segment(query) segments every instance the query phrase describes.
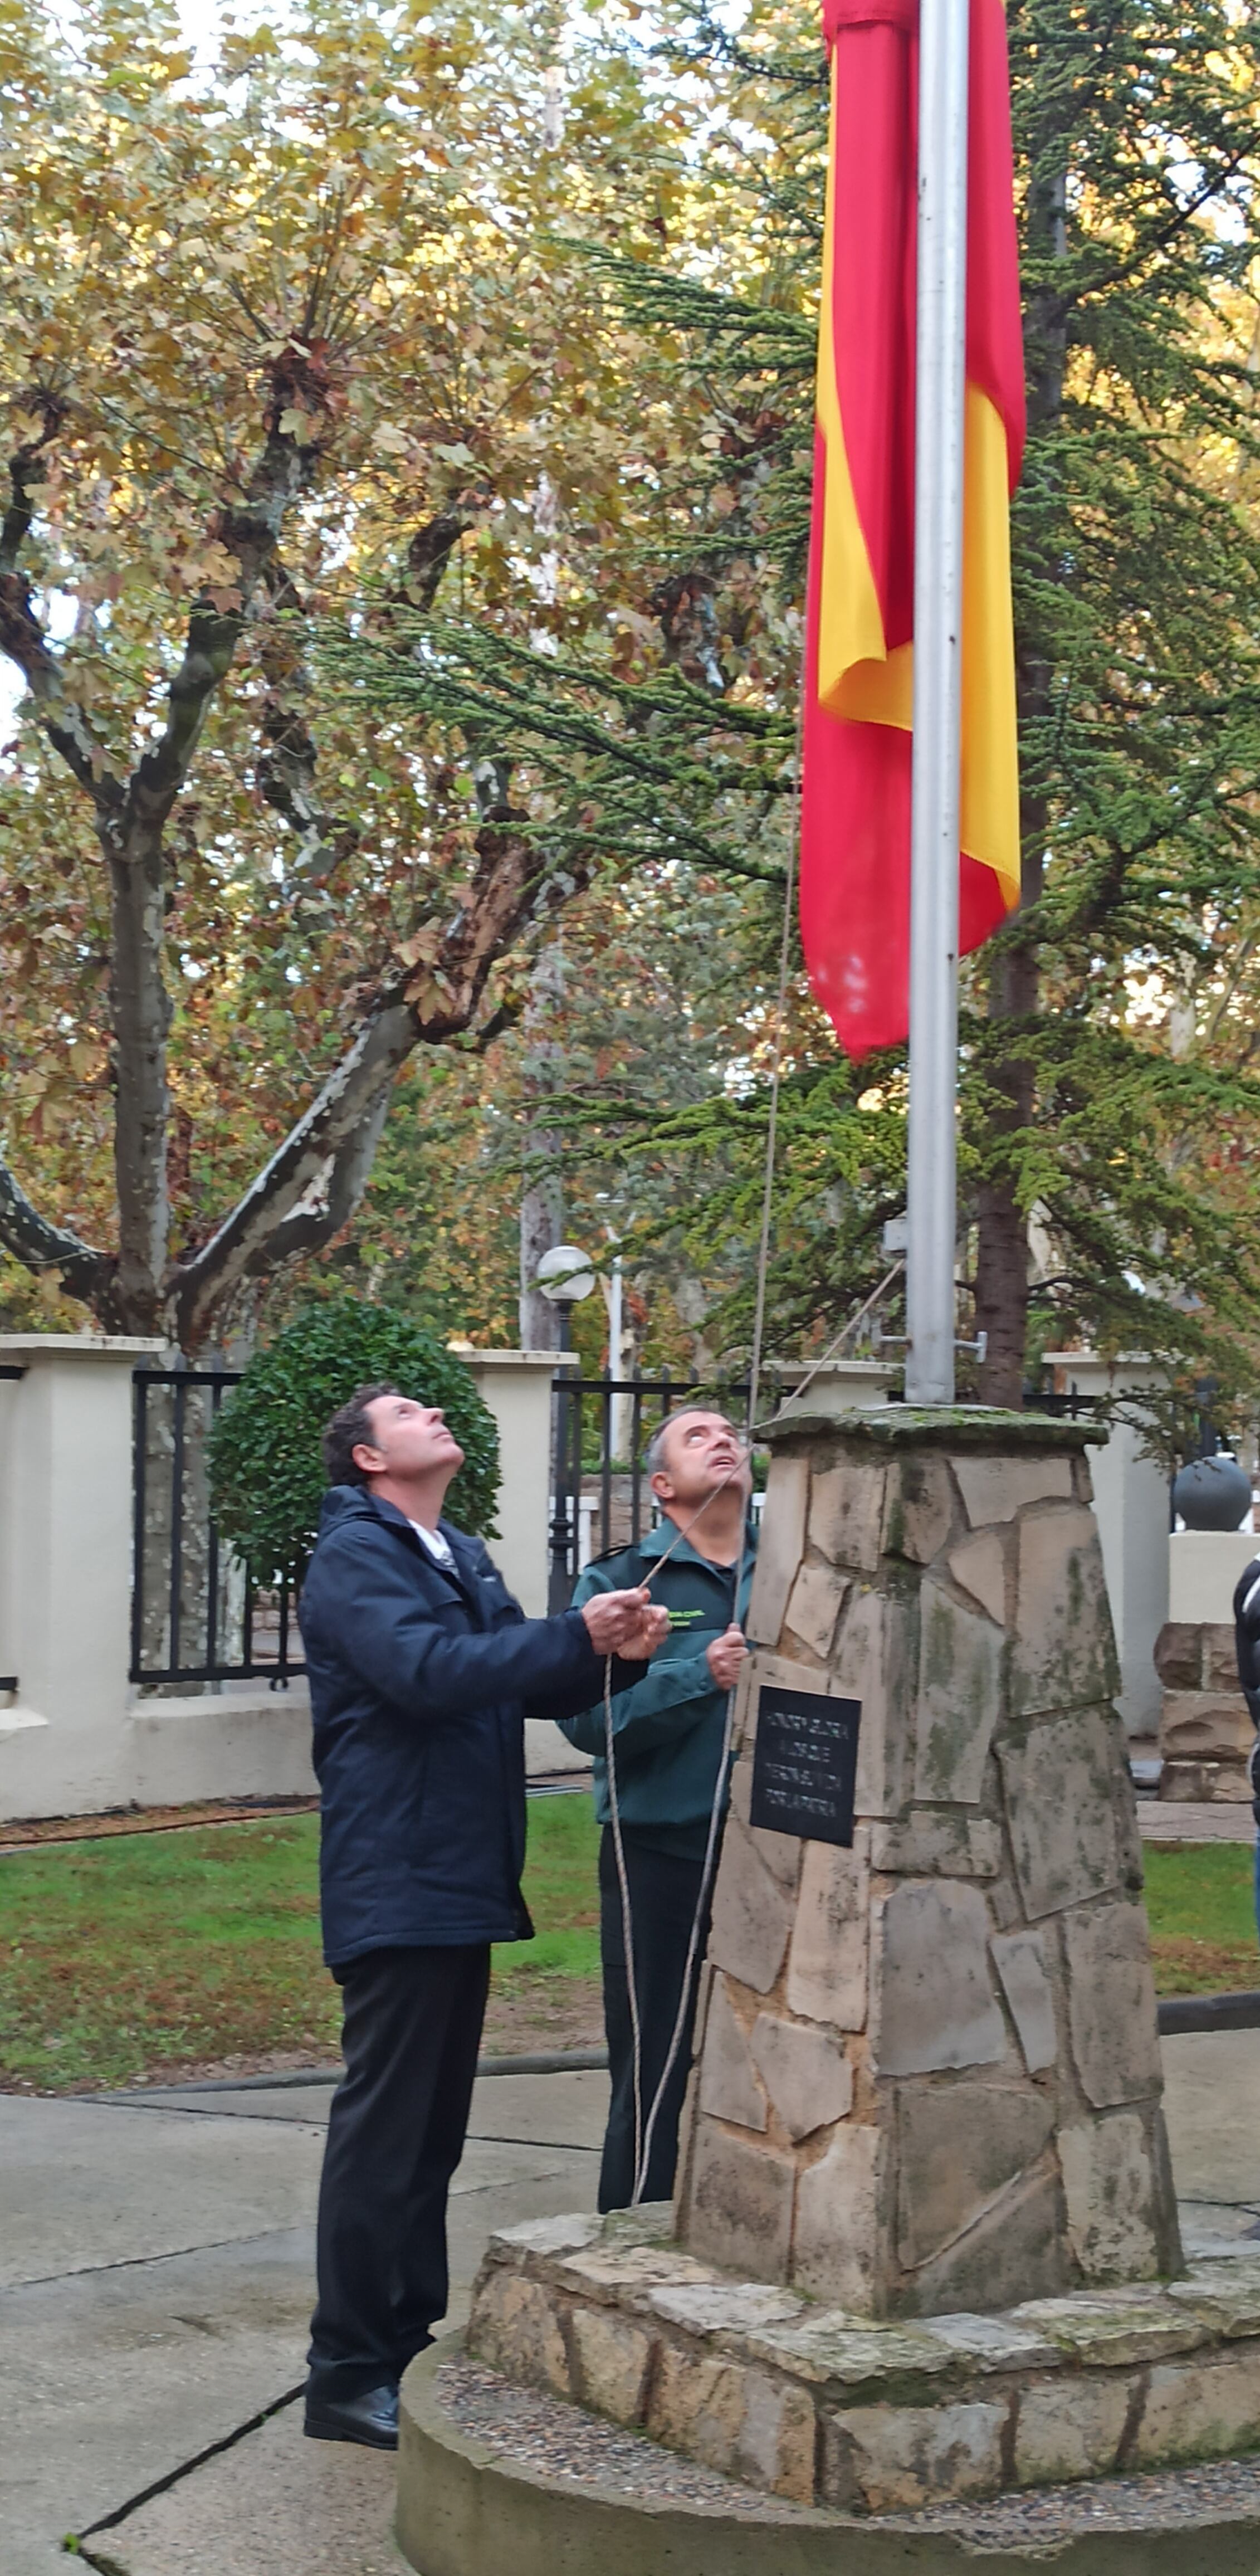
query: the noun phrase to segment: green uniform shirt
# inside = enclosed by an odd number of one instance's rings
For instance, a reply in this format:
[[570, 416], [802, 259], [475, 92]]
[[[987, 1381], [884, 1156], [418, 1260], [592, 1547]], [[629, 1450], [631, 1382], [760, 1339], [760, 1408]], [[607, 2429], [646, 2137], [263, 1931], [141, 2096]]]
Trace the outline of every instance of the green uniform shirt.
[[[745, 1622], [756, 1547], [756, 1531], [749, 1523], [741, 1568], [712, 1564], [683, 1537], [659, 1573], [651, 1572], [677, 1532], [668, 1519], [634, 1545], [594, 1560], [581, 1574], [573, 1599], [578, 1608], [596, 1592], [632, 1588], [650, 1579], [650, 1598], [670, 1612], [670, 1632], [641, 1682], [613, 1698], [613, 1718], [619, 1809], [623, 1826], [643, 1842], [680, 1856], [703, 1856], [724, 1740], [727, 1693], [715, 1686], [706, 1658], [707, 1645], [736, 1619]], [[560, 1721], [564, 1734], [578, 1748], [594, 1756], [595, 1813], [602, 1824], [609, 1820], [603, 1702], [576, 1717]]]

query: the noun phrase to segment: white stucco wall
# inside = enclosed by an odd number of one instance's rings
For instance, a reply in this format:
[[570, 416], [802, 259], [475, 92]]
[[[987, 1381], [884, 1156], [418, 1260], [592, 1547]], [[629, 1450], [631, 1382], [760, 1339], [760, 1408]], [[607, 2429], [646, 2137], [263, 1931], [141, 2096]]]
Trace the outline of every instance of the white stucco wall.
[[[1119, 1707], [1129, 1735], [1148, 1735], [1157, 1732], [1163, 1693], [1153, 1665], [1155, 1643], [1169, 1611], [1169, 1489], [1167, 1471], [1156, 1461], [1142, 1455], [1140, 1432], [1126, 1422], [1113, 1423], [1106, 1445], [1088, 1449], [1102, 1552], [1122, 1677]], [[1124, 1393], [1140, 1394], [1158, 1376], [1153, 1364], [1139, 1356], [1123, 1357], [1112, 1364], [1089, 1353], [1047, 1352], [1045, 1361], [1054, 1368], [1056, 1389], [1088, 1399]]]
[[499, 1537], [488, 1542], [491, 1556], [528, 1617], [546, 1616], [549, 1566], [549, 1504], [551, 1473], [551, 1386], [558, 1363], [557, 1353], [508, 1350], [468, 1350], [461, 1347], [457, 1354], [471, 1372], [479, 1394], [494, 1415], [499, 1435], [501, 1483], [497, 1514]]
[[[119, 1337], [0, 1335], [0, 1365], [23, 1373], [0, 1381], [0, 1678], [16, 1676], [17, 1690], [0, 1693], [0, 1818], [89, 1813], [115, 1806], [313, 1793], [307, 1691], [300, 1681], [275, 1694], [257, 1682], [228, 1684], [183, 1696], [144, 1696], [129, 1683], [132, 1534], [133, 1371], [163, 1350], [156, 1341]], [[545, 1616], [548, 1590], [552, 1383], [556, 1354], [506, 1350], [461, 1352], [498, 1425], [502, 1480], [494, 1558], [528, 1616]], [[881, 1401], [899, 1373], [892, 1364], [830, 1362], [805, 1393], [806, 1406], [833, 1410]], [[555, 1727], [538, 1720], [527, 1729], [530, 1772], [585, 1766]], [[804, 1372], [788, 1370], [777, 1381], [783, 1393]]]
[[0, 1365], [23, 1370], [20, 1380], [0, 1383], [0, 1673], [17, 1678], [17, 1691], [0, 1702], [0, 1813], [16, 1816], [90, 1811], [124, 1802], [132, 1794], [127, 1744], [130, 1573], [132, 1371], [158, 1344], [130, 1338], [0, 1335]]
[[[781, 1387], [783, 1403], [795, 1410], [837, 1413], [856, 1408], [867, 1409], [883, 1404], [900, 1383], [904, 1371], [900, 1363], [839, 1358], [825, 1362], [811, 1378], [809, 1364], [791, 1364], [778, 1369], [770, 1383]], [[796, 1387], [804, 1387], [797, 1400]]]
[[1232, 1594], [1244, 1567], [1260, 1552], [1260, 1535], [1246, 1532], [1182, 1531], [1171, 1534], [1168, 1541], [1169, 1579], [1168, 1619], [1178, 1622], [1232, 1624]]
[[[0, 1335], [0, 1366], [21, 1370], [21, 1377], [0, 1380], [0, 1678], [16, 1677], [17, 1690], [0, 1693], [0, 1818], [97, 1812], [113, 1806], [314, 1793], [308, 1694], [302, 1681], [274, 1693], [255, 1681], [174, 1697], [143, 1696], [129, 1684], [132, 1535], [133, 1370], [163, 1346], [133, 1338]], [[477, 1352], [469, 1364], [499, 1426], [503, 1484], [495, 1559], [529, 1615], [544, 1615], [547, 1595], [550, 1399], [553, 1353]], [[581, 1763], [556, 1729], [531, 1725], [527, 1759], [534, 1772]]]

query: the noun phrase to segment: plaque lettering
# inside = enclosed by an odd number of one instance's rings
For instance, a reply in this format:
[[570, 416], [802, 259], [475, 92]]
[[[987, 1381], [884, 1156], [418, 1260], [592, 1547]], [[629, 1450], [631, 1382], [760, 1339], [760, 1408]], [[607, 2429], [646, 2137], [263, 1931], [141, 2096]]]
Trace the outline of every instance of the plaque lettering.
[[752, 1826], [850, 1847], [853, 1841], [856, 1768], [861, 1704], [856, 1700], [768, 1683], [759, 1686], [750, 1814]]

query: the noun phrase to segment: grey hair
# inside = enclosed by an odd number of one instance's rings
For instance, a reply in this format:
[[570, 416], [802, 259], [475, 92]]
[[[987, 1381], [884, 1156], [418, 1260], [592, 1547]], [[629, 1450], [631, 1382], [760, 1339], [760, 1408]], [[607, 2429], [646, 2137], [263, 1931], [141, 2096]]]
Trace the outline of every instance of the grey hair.
[[656, 1473], [663, 1470], [665, 1437], [673, 1417], [668, 1415], [657, 1429], [648, 1443], [644, 1454], [643, 1465], [644, 1473], [649, 1479]]
[[[680, 1406], [665, 1416], [650, 1439], [644, 1452], [643, 1471], [649, 1479], [658, 1472], [668, 1472], [665, 1468], [664, 1446], [667, 1434], [677, 1420], [689, 1412], [705, 1412], [720, 1409], [700, 1404]], [[742, 1437], [735, 1426], [737, 1439]]]

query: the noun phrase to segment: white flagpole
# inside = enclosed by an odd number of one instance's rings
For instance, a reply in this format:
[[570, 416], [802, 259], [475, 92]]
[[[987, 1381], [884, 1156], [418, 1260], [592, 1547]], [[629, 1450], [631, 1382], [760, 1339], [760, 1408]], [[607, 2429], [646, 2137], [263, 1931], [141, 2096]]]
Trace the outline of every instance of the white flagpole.
[[959, 777], [964, 446], [969, 0], [920, 0], [919, 151], [917, 249], [917, 373], [912, 807], [906, 1399], [945, 1406], [954, 1401]]

